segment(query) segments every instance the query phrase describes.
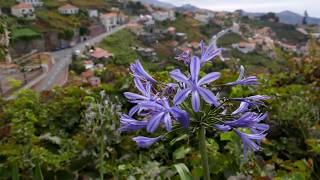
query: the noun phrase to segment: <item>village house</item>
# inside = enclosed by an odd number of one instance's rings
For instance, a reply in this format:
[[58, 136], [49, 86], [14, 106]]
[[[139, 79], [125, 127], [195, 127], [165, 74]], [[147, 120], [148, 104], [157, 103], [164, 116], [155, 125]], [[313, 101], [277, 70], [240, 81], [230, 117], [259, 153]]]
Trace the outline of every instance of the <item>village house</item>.
[[131, 32], [138, 36], [142, 34], [144, 31], [143, 26], [137, 23], [128, 23], [127, 27], [129, 30]]
[[95, 60], [106, 59], [113, 57], [113, 54], [108, 52], [108, 51], [105, 50], [101, 48], [96, 47], [98, 48], [95, 48], [91, 53], [91, 57], [95, 59]]
[[88, 12], [88, 16], [91, 18], [98, 18], [99, 14], [98, 10], [94, 9], [89, 9]]
[[89, 69], [93, 69], [94, 67], [94, 62], [90, 60], [85, 60], [84, 62], [83, 60], [83, 65], [84, 65], [86, 70]]
[[154, 20], [159, 21], [164, 21], [168, 20], [173, 21], [176, 19], [175, 14], [176, 13], [172, 10], [157, 10], [159, 11], [155, 11], [151, 14], [154, 19]]
[[206, 11], [204, 12], [199, 12], [195, 13], [194, 19], [195, 19], [205, 24], [208, 24], [214, 17], [215, 16], [213, 12]]
[[79, 8], [75, 6], [70, 4], [65, 4], [67, 5], [64, 5], [58, 8], [58, 12], [61, 14], [66, 15], [74, 15], [79, 13]]
[[17, 0], [17, 2], [21, 3], [25, 3], [32, 4], [32, 6], [37, 7], [43, 6], [43, 4], [42, 0]]
[[117, 26], [118, 22], [118, 14], [116, 13], [104, 13], [106, 14], [101, 14], [100, 17], [100, 21], [105, 27], [107, 31], [109, 31]]
[[137, 48], [138, 53], [142, 56], [142, 57], [147, 58], [154, 61], [157, 59], [155, 59], [156, 55], [156, 51], [155, 53], [154, 49], [150, 48], [146, 48], [141, 47]]
[[31, 5], [33, 4], [24, 3], [20, 3], [11, 7], [11, 13], [13, 16], [27, 18], [35, 18], [34, 10], [35, 12], [35, 10], [33, 6]]
[[236, 49], [245, 54], [249, 53], [255, 50], [256, 46], [256, 44], [254, 43], [245, 42], [241, 42], [237, 44], [232, 44], [232, 47]]

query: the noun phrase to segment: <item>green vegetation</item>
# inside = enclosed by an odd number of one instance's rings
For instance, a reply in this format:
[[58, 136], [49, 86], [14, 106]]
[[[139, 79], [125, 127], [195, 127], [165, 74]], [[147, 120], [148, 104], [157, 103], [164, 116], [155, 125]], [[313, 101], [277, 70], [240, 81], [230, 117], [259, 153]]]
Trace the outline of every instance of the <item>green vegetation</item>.
[[[43, 29], [40, 30], [44, 31], [48, 31], [54, 29], [61, 30], [63, 31], [72, 28], [80, 27], [81, 25], [80, 19], [75, 16], [65, 16], [61, 15], [57, 12], [55, 11], [39, 10], [37, 11], [36, 12], [36, 16], [38, 17], [41, 22], [40, 24], [42, 25]], [[41, 24], [44, 23], [45, 25], [45, 26]], [[48, 27], [51, 27], [49, 30]]]
[[114, 54], [114, 61], [118, 64], [128, 64], [139, 58], [139, 56], [135, 50], [133, 50], [131, 46], [139, 46], [138, 42], [137, 37], [127, 30], [122, 30], [108, 37], [103, 41], [101, 42], [100, 47], [104, 48], [105, 49]]
[[220, 47], [230, 47], [232, 44], [242, 42], [240, 41], [244, 41], [244, 40], [240, 35], [233, 33], [227, 33], [218, 40], [217, 45]]
[[256, 28], [270, 27], [275, 33], [275, 36], [278, 40], [286, 42], [290, 44], [296, 44], [307, 41], [307, 37], [303, 34], [301, 32], [297, 31], [295, 26], [281, 23], [269, 21], [255, 20], [247, 20], [242, 22], [249, 23], [251, 27]]
[[8, 8], [14, 5], [15, 3], [16, 5], [16, 0], [0, 0], [0, 3], [1, 7], [7, 7]]
[[205, 39], [206, 39], [204, 35], [203, 34], [202, 35], [200, 30], [202, 25], [200, 22], [192, 18], [188, 17], [183, 17], [182, 15], [178, 15], [176, 20], [174, 21], [167, 21], [159, 23], [158, 24], [160, 28], [166, 28], [171, 26], [175, 27], [177, 32], [183, 32], [187, 34], [189, 40], [198, 41]]
[[30, 40], [38, 38], [41, 38], [41, 34], [38, 33], [31, 29], [27, 28], [22, 28], [20, 29], [13, 29], [11, 33], [12, 33], [11, 36], [11, 40], [14, 41], [23, 40], [27, 41], [25, 40]]

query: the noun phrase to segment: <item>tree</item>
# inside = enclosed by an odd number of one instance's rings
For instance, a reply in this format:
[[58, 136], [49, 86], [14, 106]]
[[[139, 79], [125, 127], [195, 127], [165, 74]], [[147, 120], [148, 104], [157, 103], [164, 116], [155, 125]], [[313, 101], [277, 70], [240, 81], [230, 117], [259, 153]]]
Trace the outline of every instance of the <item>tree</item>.
[[305, 9], [304, 16], [302, 22], [303, 25], [307, 25], [308, 24], [308, 20], [309, 16], [308, 17], [308, 13]]

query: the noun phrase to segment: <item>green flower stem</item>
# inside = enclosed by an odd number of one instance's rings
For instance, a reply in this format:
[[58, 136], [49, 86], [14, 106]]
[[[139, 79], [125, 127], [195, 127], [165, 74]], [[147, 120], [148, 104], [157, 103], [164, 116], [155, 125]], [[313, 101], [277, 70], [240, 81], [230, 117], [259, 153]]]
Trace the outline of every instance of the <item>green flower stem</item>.
[[104, 134], [105, 133], [101, 132], [100, 147], [100, 157], [99, 161], [100, 167], [99, 172], [100, 170], [100, 180], [104, 180], [104, 171], [103, 167], [104, 155]]
[[201, 157], [203, 171], [204, 173], [204, 180], [210, 180], [210, 172], [209, 168], [208, 157], [206, 143], [206, 131], [205, 126], [202, 125], [200, 128], [198, 136], [199, 140], [199, 149]]

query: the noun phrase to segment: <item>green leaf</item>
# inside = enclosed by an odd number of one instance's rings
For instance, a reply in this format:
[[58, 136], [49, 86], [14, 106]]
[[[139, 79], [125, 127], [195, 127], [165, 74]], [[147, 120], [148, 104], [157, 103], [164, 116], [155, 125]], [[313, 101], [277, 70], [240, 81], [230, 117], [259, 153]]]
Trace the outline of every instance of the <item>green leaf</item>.
[[38, 180], [44, 180], [41, 169], [39, 161], [36, 162], [35, 173], [35, 179]]
[[176, 138], [171, 141], [170, 142], [171, 147], [173, 145], [177, 142], [182, 140], [187, 139], [188, 135], [186, 134], [184, 134]]
[[177, 159], [181, 159], [185, 157], [187, 153], [188, 154], [191, 150], [191, 149], [192, 148], [183, 146], [181, 147], [176, 150], [175, 151], [173, 154], [173, 158], [177, 160]]
[[230, 132], [222, 133], [220, 135], [220, 140], [223, 141], [232, 141], [233, 139], [233, 133], [231, 130]]
[[181, 180], [192, 180], [192, 178], [189, 170], [187, 166], [183, 163], [178, 163], [180, 164], [175, 164], [174, 166], [177, 171], [179, 175]]
[[15, 164], [12, 170], [12, 180], [19, 180], [19, 171], [18, 166], [19, 165]]

